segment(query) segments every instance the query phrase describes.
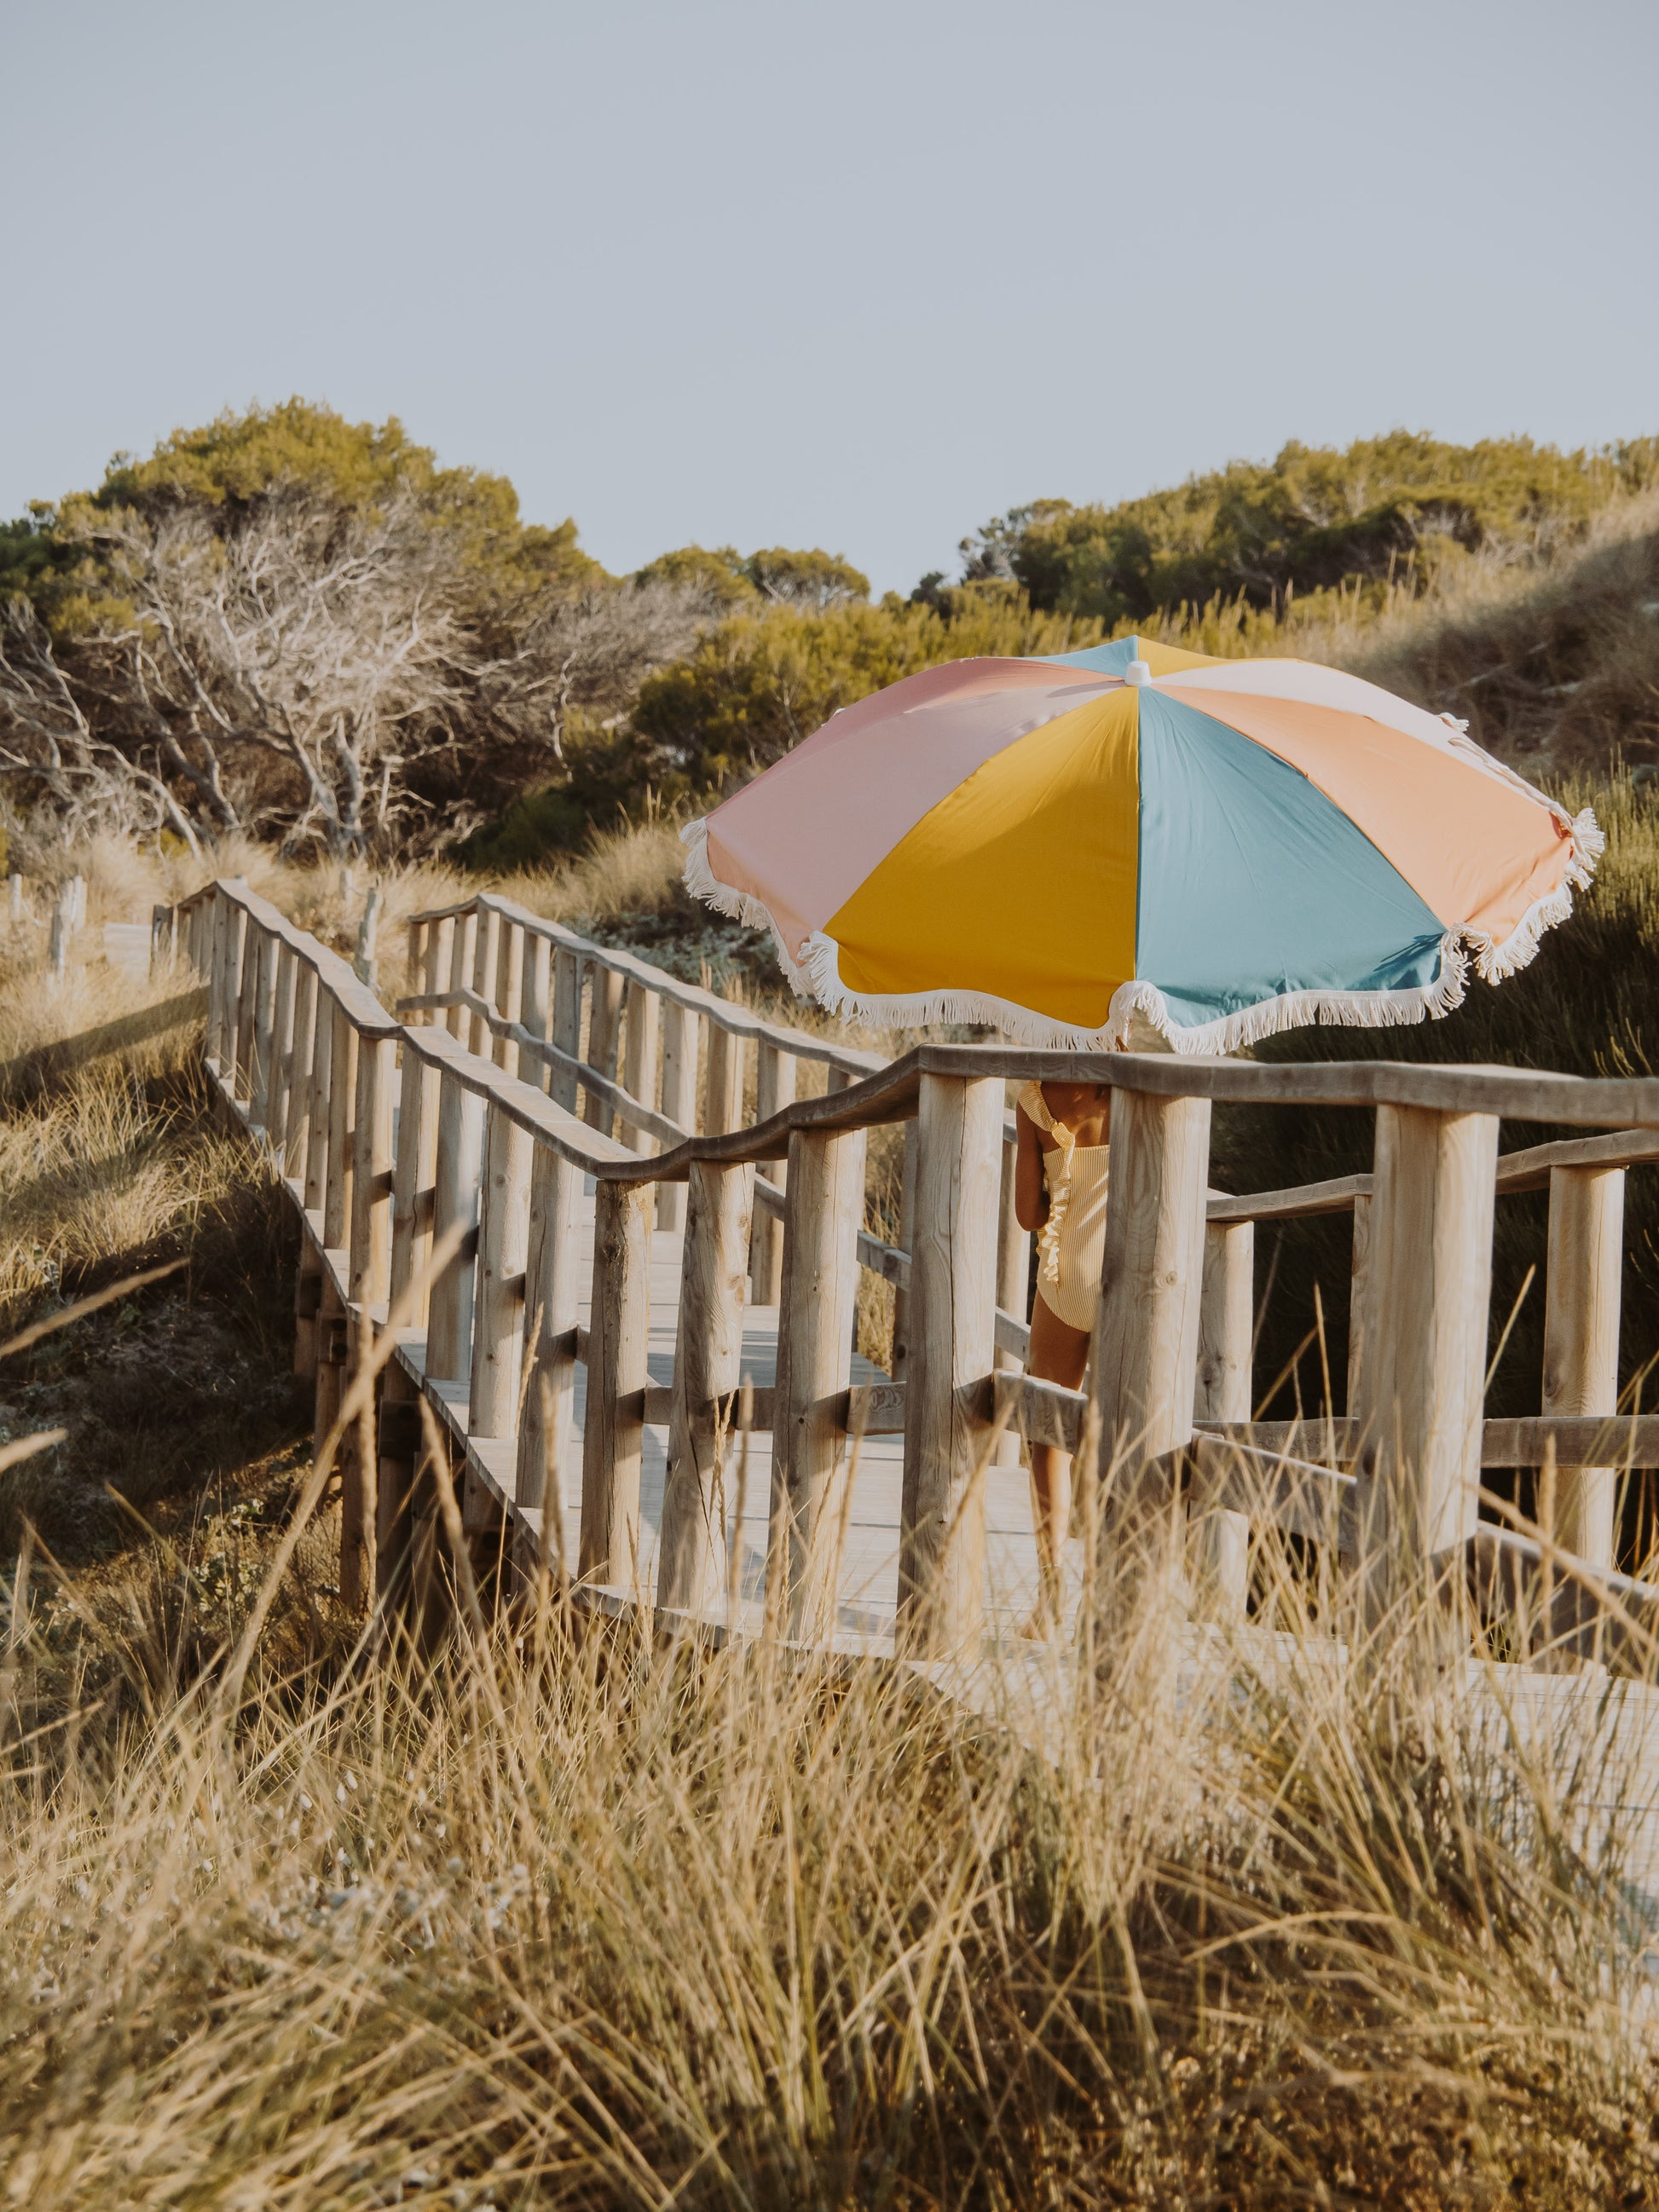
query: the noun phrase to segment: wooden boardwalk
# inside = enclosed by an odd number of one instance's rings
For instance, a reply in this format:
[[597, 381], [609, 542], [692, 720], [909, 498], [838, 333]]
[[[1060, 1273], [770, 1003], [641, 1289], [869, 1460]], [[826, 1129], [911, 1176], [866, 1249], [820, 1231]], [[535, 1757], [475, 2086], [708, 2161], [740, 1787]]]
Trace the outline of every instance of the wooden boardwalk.
[[[1150, 1527], [1182, 1544], [1184, 1662], [1197, 1683], [1215, 1637], [1270, 1636], [1245, 1624], [1252, 1556], [1293, 1534], [1374, 1610], [1425, 1577], [1559, 1671], [1519, 1680], [1528, 1727], [1585, 1707], [1604, 1661], [1624, 1676], [1659, 1677], [1659, 1589], [1615, 1571], [1619, 1494], [1659, 1462], [1659, 1419], [1620, 1411], [1617, 1364], [1625, 1171], [1659, 1156], [1659, 1083], [1389, 1062], [1286, 1065], [927, 1044], [895, 1063], [778, 1024], [485, 894], [411, 925], [412, 995], [392, 1014], [334, 956], [234, 882], [157, 915], [157, 947], [209, 978], [209, 1069], [228, 1112], [268, 1147], [307, 1227], [296, 1296], [296, 1364], [316, 1381], [318, 1437], [328, 1435], [355, 1375], [377, 1373], [372, 1452], [343, 1455], [340, 1587], [348, 1604], [391, 1603], [439, 1538], [421, 1401], [446, 1431], [470, 1545], [521, 1561], [555, 1548], [541, 1515], [549, 1461], [558, 1471], [566, 1566], [591, 1603], [653, 1607], [656, 1621], [755, 1630], [775, 1604], [788, 1633], [950, 1669], [965, 1692], [988, 1646], [1008, 1655], [1037, 1739], [1055, 1662], [1013, 1636], [1037, 1595], [1030, 1502], [1014, 1437], [1100, 1451], [1078, 1474], [1101, 1504], [1100, 1549], [1073, 1573], [1129, 1561]], [[1111, 1087], [1112, 1204], [1086, 1395], [1024, 1377], [1029, 1244], [1012, 1218], [1008, 1085], [1047, 1076]], [[1354, 1219], [1354, 1322], [1345, 1407], [1295, 1431], [1252, 1419], [1255, 1224], [1341, 1210]], [[1509, 1191], [1547, 1186], [1551, 1196], [1545, 1367], [1538, 1417], [1492, 1421], [1483, 1409], [1494, 1204]], [[1221, 1101], [1375, 1117], [1374, 1173], [1299, 1190], [1225, 1196], [1209, 1188], [1209, 1111]], [[860, 1267], [896, 1286], [902, 1381], [881, 1377], [851, 1346]], [[866, 1134], [896, 1125], [906, 1140], [899, 1241], [876, 1233], [866, 1209]], [[1492, 1519], [1482, 1467], [1541, 1466], [1540, 1520]], [[1504, 1118], [1592, 1132], [1516, 1153], [1498, 1149]], [[743, 1383], [756, 1400], [746, 1448], [731, 1426]]]
[[[848, 1652], [891, 1652], [897, 1601], [903, 1445], [902, 1432], [866, 1435], [860, 1443], [836, 1608], [836, 1642]], [[1037, 1598], [1037, 1567], [1028, 1476], [1022, 1466], [992, 1466], [987, 1472], [987, 1630], [993, 1637], [1006, 1635], [1030, 1618]], [[738, 1516], [739, 1437], [733, 1432], [726, 1443], [722, 1486], [727, 1544], [741, 1542], [739, 1629], [757, 1632], [763, 1621], [773, 1478], [771, 1432], [757, 1427], [749, 1437], [741, 1519]], [[653, 1233], [648, 1367], [650, 1383], [665, 1389], [672, 1383], [684, 1251], [684, 1232], [659, 1229]], [[655, 1590], [669, 1440], [668, 1424], [647, 1422], [642, 1455], [637, 1591], [647, 1598]], [[431, 1386], [457, 1445], [504, 1504], [513, 1497], [516, 1444], [513, 1439], [469, 1439], [467, 1386], [441, 1382]], [[776, 1383], [779, 1306], [746, 1304], [743, 1318], [741, 1379], [761, 1389]], [[572, 1553], [583, 1503], [580, 1441], [586, 1419], [587, 1376], [585, 1364], [577, 1370], [573, 1445], [560, 1467], [560, 1498]], [[593, 1185], [583, 1190], [578, 1235], [581, 1256], [578, 1325], [586, 1330], [592, 1323]], [[416, 1382], [424, 1380], [425, 1338], [404, 1331], [397, 1357]], [[855, 1385], [887, 1381], [884, 1371], [854, 1352], [850, 1376]], [[514, 1510], [539, 1545], [543, 1538], [543, 1509], [527, 1505]]]

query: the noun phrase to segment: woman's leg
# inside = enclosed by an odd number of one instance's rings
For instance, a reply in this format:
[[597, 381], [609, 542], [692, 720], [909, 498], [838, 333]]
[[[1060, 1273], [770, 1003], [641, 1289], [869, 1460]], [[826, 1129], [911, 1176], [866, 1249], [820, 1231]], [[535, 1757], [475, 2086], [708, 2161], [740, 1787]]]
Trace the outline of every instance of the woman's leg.
[[[1042, 1591], [1038, 1619], [1033, 1622], [1034, 1632], [1048, 1633], [1058, 1621], [1063, 1591], [1061, 1567], [1071, 1516], [1071, 1455], [1054, 1446], [1034, 1443], [1030, 1449], [1034, 1521]], [[1039, 1289], [1033, 1311], [1027, 1375], [1075, 1390], [1082, 1384], [1091, 1334], [1062, 1322], [1047, 1304]]]

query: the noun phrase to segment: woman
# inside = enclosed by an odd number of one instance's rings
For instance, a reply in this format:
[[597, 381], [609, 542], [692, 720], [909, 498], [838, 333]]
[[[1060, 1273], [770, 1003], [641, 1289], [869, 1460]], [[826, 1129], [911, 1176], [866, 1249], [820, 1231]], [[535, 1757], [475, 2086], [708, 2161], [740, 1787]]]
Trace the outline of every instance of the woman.
[[[1083, 1382], [1102, 1271], [1104, 1243], [1110, 1091], [1107, 1086], [1069, 1083], [1030, 1084], [1020, 1092], [1017, 1105], [1016, 1217], [1023, 1228], [1040, 1234], [1037, 1291], [1031, 1323], [1027, 1375], [1076, 1390]], [[1042, 1600], [1028, 1633], [1048, 1634], [1058, 1623], [1063, 1591], [1062, 1563], [1071, 1512], [1071, 1457], [1054, 1445], [1032, 1443], [1030, 1455]]]

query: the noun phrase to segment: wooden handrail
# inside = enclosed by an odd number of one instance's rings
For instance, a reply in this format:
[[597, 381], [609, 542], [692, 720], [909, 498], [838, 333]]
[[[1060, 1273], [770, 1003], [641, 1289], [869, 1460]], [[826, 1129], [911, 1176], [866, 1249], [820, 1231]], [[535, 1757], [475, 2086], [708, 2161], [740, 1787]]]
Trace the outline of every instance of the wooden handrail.
[[[588, 1366], [579, 1568], [613, 1591], [638, 1576], [641, 1434], [659, 1420], [672, 1431], [657, 1598], [678, 1617], [708, 1610], [722, 1588], [720, 1457], [738, 1367], [744, 1304], [779, 1303], [778, 1381], [756, 1404], [775, 1431], [775, 1519], [768, 1576], [781, 1577], [786, 1631], [828, 1631], [848, 1431], [903, 1430], [899, 1632], [922, 1655], [972, 1645], [983, 1600], [984, 1452], [1005, 1458], [993, 1425], [1068, 1451], [1100, 1435], [1110, 1541], [1138, 1544], [1176, 1493], [1218, 1539], [1240, 1619], [1249, 1543], [1226, 1535], [1259, 1521], [1351, 1553], [1380, 1525], [1447, 1556], [1468, 1534], [1481, 1466], [1558, 1465], [1564, 1518], [1588, 1571], [1607, 1566], [1615, 1473], [1659, 1464], [1659, 1417], [1614, 1415], [1623, 1170], [1659, 1158], [1659, 1081], [1386, 1061], [1279, 1064], [924, 1042], [890, 1063], [781, 1026], [489, 894], [416, 917], [417, 985], [397, 1012], [447, 1015], [441, 1024], [398, 1019], [338, 957], [237, 879], [195, 894], [160, 934], [208, 974], [210, 1068], [222, 1098], [272, 1152], [307, 1222], [295, 1363], [317, 1377], [319, 1424], [332, 1417], [351, 1361], [434, 1247], [447, 1256], [387, 1380], [388, 1444], [347, 1476], [341, 1590], [385, 1588], [386, 1562], [416, 1554], [395, 1532], [417, 1509], [408, 1394], [425, 1396], [465, 1462], [464, 1527], [483, 1532], [504, 1511], [535, 1534], [547, 1467], [571, 1464], [574, 1375]], [[1025, 1242], [1011, 1229], [1007, 1083], [1085, 1079], [1113, 1091], [1113, 1197], [1088, 1401], [997, 1364], [1028, 1357]], [[1294, 1425], [1206, 1418], [1249, 1410], [1252, 1222], [1353, 1210], [1356, 1224], [1349, 1411]], [[1545, 1413], [1519, 1421], [1481, 1420], [1493, 1197], [1547, 1184], [1552, 1193]], [[1377, 1109], [1375, 1171], [1281, 1191], [1230, 1195], [1207, 1188], [1209, 1106], [1212, 1101]], [[866, 1386], [850, 1381], [854, 1285], [863, 1266], [903, 1297], [900, 1376]], [[647, 1368], [652, 1215], [676, 1228], [689, 1188], [673, 1383], [652, 1381]], [[907, 1124], [902, 1245], [865, 1228], [865, 1132]], [[574, 1222], [584, 1177], [597, 1184], [592, 1324], [578, 1328]], [[1502, 1117], [1606, 1132], [1499, 1155]], [[821, 1095], [794, 1096], [799, 1059], [827, 1067]], [[583, 1049], [583, 973], [601, 980]]]

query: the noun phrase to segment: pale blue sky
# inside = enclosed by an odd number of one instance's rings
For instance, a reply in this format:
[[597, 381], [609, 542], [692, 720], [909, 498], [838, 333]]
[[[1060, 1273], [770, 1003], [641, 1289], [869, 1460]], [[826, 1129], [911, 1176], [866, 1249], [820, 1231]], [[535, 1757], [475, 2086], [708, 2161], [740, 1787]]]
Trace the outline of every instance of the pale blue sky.
[[507, 471], [532, 520], [575, 516], [588, 549], [618, 569], [682, 542], [822, 544], [904, 589], [992, 513], [1037, 495], [1120, 498], [1225, 460], [1407, 425], [1460, 440], [1517, 430], [1570, 444], [1658, 428], [1659, 8], [1652, 0], [1194, 0], [1184, 6], [846, 0], [832, 5], [392, 0], [0, 1], [9, 307], [0, 355], [0, 513], [95, 481], [107, 457], [232, 405], [301, 393], [375, 420], [395, 412], [444, 459]]

